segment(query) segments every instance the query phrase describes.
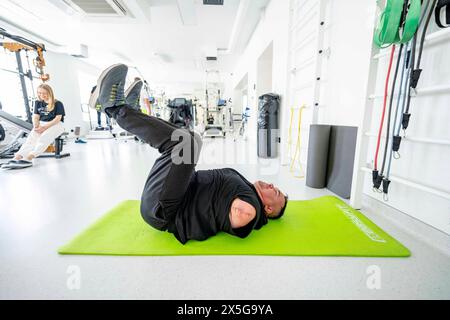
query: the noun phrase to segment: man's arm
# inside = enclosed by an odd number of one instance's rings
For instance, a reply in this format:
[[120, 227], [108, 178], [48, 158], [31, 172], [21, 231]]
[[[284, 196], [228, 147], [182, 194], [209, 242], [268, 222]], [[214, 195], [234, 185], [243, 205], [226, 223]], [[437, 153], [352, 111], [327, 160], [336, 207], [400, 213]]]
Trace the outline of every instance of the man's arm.
[[236, 198], [232, 203], [229, 215], [230, 220], [232, 228], [234, 229], [242, 227], [246, 225], [253, 220], [256, 216], [256, 210], [253, 206], [246, 202], [238, 198]]

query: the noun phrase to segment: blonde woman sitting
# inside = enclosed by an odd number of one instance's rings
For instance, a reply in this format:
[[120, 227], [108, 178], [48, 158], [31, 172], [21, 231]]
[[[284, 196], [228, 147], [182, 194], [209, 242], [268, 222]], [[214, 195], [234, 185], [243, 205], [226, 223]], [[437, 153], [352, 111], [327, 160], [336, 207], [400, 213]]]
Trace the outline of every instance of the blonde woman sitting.
[[32, 118], [33, 126], [33, 130], [29, 133], [28, 137], [17, 153], [15, 154], [14, 159], [5, 168], [13, 169], [24, 168], [32, 166], [33, 164], [32, 160], [42, 154], [54, 140], [64, 132], [63, 121], [64, 121], [65, 111], [62, 102], [55, 99], [52, 88], [46, 84], [41, 84], [37, 89], [38, 100], [35, 102], [34, 113]]

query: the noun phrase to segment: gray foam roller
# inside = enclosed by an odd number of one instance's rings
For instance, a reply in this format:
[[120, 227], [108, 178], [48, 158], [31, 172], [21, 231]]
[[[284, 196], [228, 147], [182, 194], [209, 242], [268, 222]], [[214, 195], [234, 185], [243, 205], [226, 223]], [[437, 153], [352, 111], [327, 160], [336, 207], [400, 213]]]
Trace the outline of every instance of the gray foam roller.
[[306, 181], [306, 185], [313, 188], [322, 188], [326, 187], [327, 181], [327, 173], [328, 153], [331, 125], [311, 125], [310, 127], [308, 151], [307, 168]]
[[350, 198], [352, 182], [353, 171], [357, 134], [357, 127], [341, 126], [333, 126], [331, 129], [329, 146], [327, 172], [327, 188], [338, 195], [346, 199]]

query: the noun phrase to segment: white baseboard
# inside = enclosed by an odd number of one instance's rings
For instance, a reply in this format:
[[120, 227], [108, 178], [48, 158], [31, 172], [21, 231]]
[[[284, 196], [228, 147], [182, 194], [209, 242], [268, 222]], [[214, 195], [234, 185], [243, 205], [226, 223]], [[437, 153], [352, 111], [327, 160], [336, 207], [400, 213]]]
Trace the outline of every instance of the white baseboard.
[[379, 216], [391, 222], [412, 236], [422, 241], [444, 253], [446, 255], [450, 256], [450, 235], [447, 234], [417, 219], [386, 204], [371, 197], [364, 194], [362, 202], [362, 212], [368, 212], [375, 216]]

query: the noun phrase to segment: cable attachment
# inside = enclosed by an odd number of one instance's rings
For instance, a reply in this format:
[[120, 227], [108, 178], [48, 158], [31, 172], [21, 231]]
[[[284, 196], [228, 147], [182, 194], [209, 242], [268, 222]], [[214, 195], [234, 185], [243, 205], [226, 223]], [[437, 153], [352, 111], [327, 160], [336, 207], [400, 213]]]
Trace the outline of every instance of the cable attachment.
[[403, 113], [402, 120], [402, 126], [403, 130], [406, 130], [409, 124], [409, 122], [411, 114], [409, 113]]
[[413, 69], [411, 73], [410, 84], [411, 88], [415, 89], [416, 88], [421, 75], [422, 69]]
[[383, 199], [384, 201], [388, 201], [389, 200], [388, 197], [388, 189], [391, 181], [390, 180], [386, 178], [387, 179], [383, 179]]
[[402, 139], [401, 136], [393, 136], [393, 141], [392, 148], [394, 152], [398, 152], [398, 151], [400, 147], [401, 139]]
[[383, 190], [383, 193], [387, 194], [388, 192], [389, 186], [391, 182], [389, 179], [385, 178], [384, 178], [382, 182], [383, 182], [382, 186]]
[[378, 174], [378, 172], [379, 171], [375, 170], [372, 172], [373, 182], [373, 188], [377, 190], [379, 190], [381, 184], [383, 179], [383, 176]]
[[375, 183], [375, 188], [378, 189], [379, 189], [384, 177], [381, 175], [380, 174], [377, 178], [376, 182]]
[[373, 170], [372, 173], [372, 179], [374, 187], [375, 189], [375, 184], [378, 177], [378, 170]]

